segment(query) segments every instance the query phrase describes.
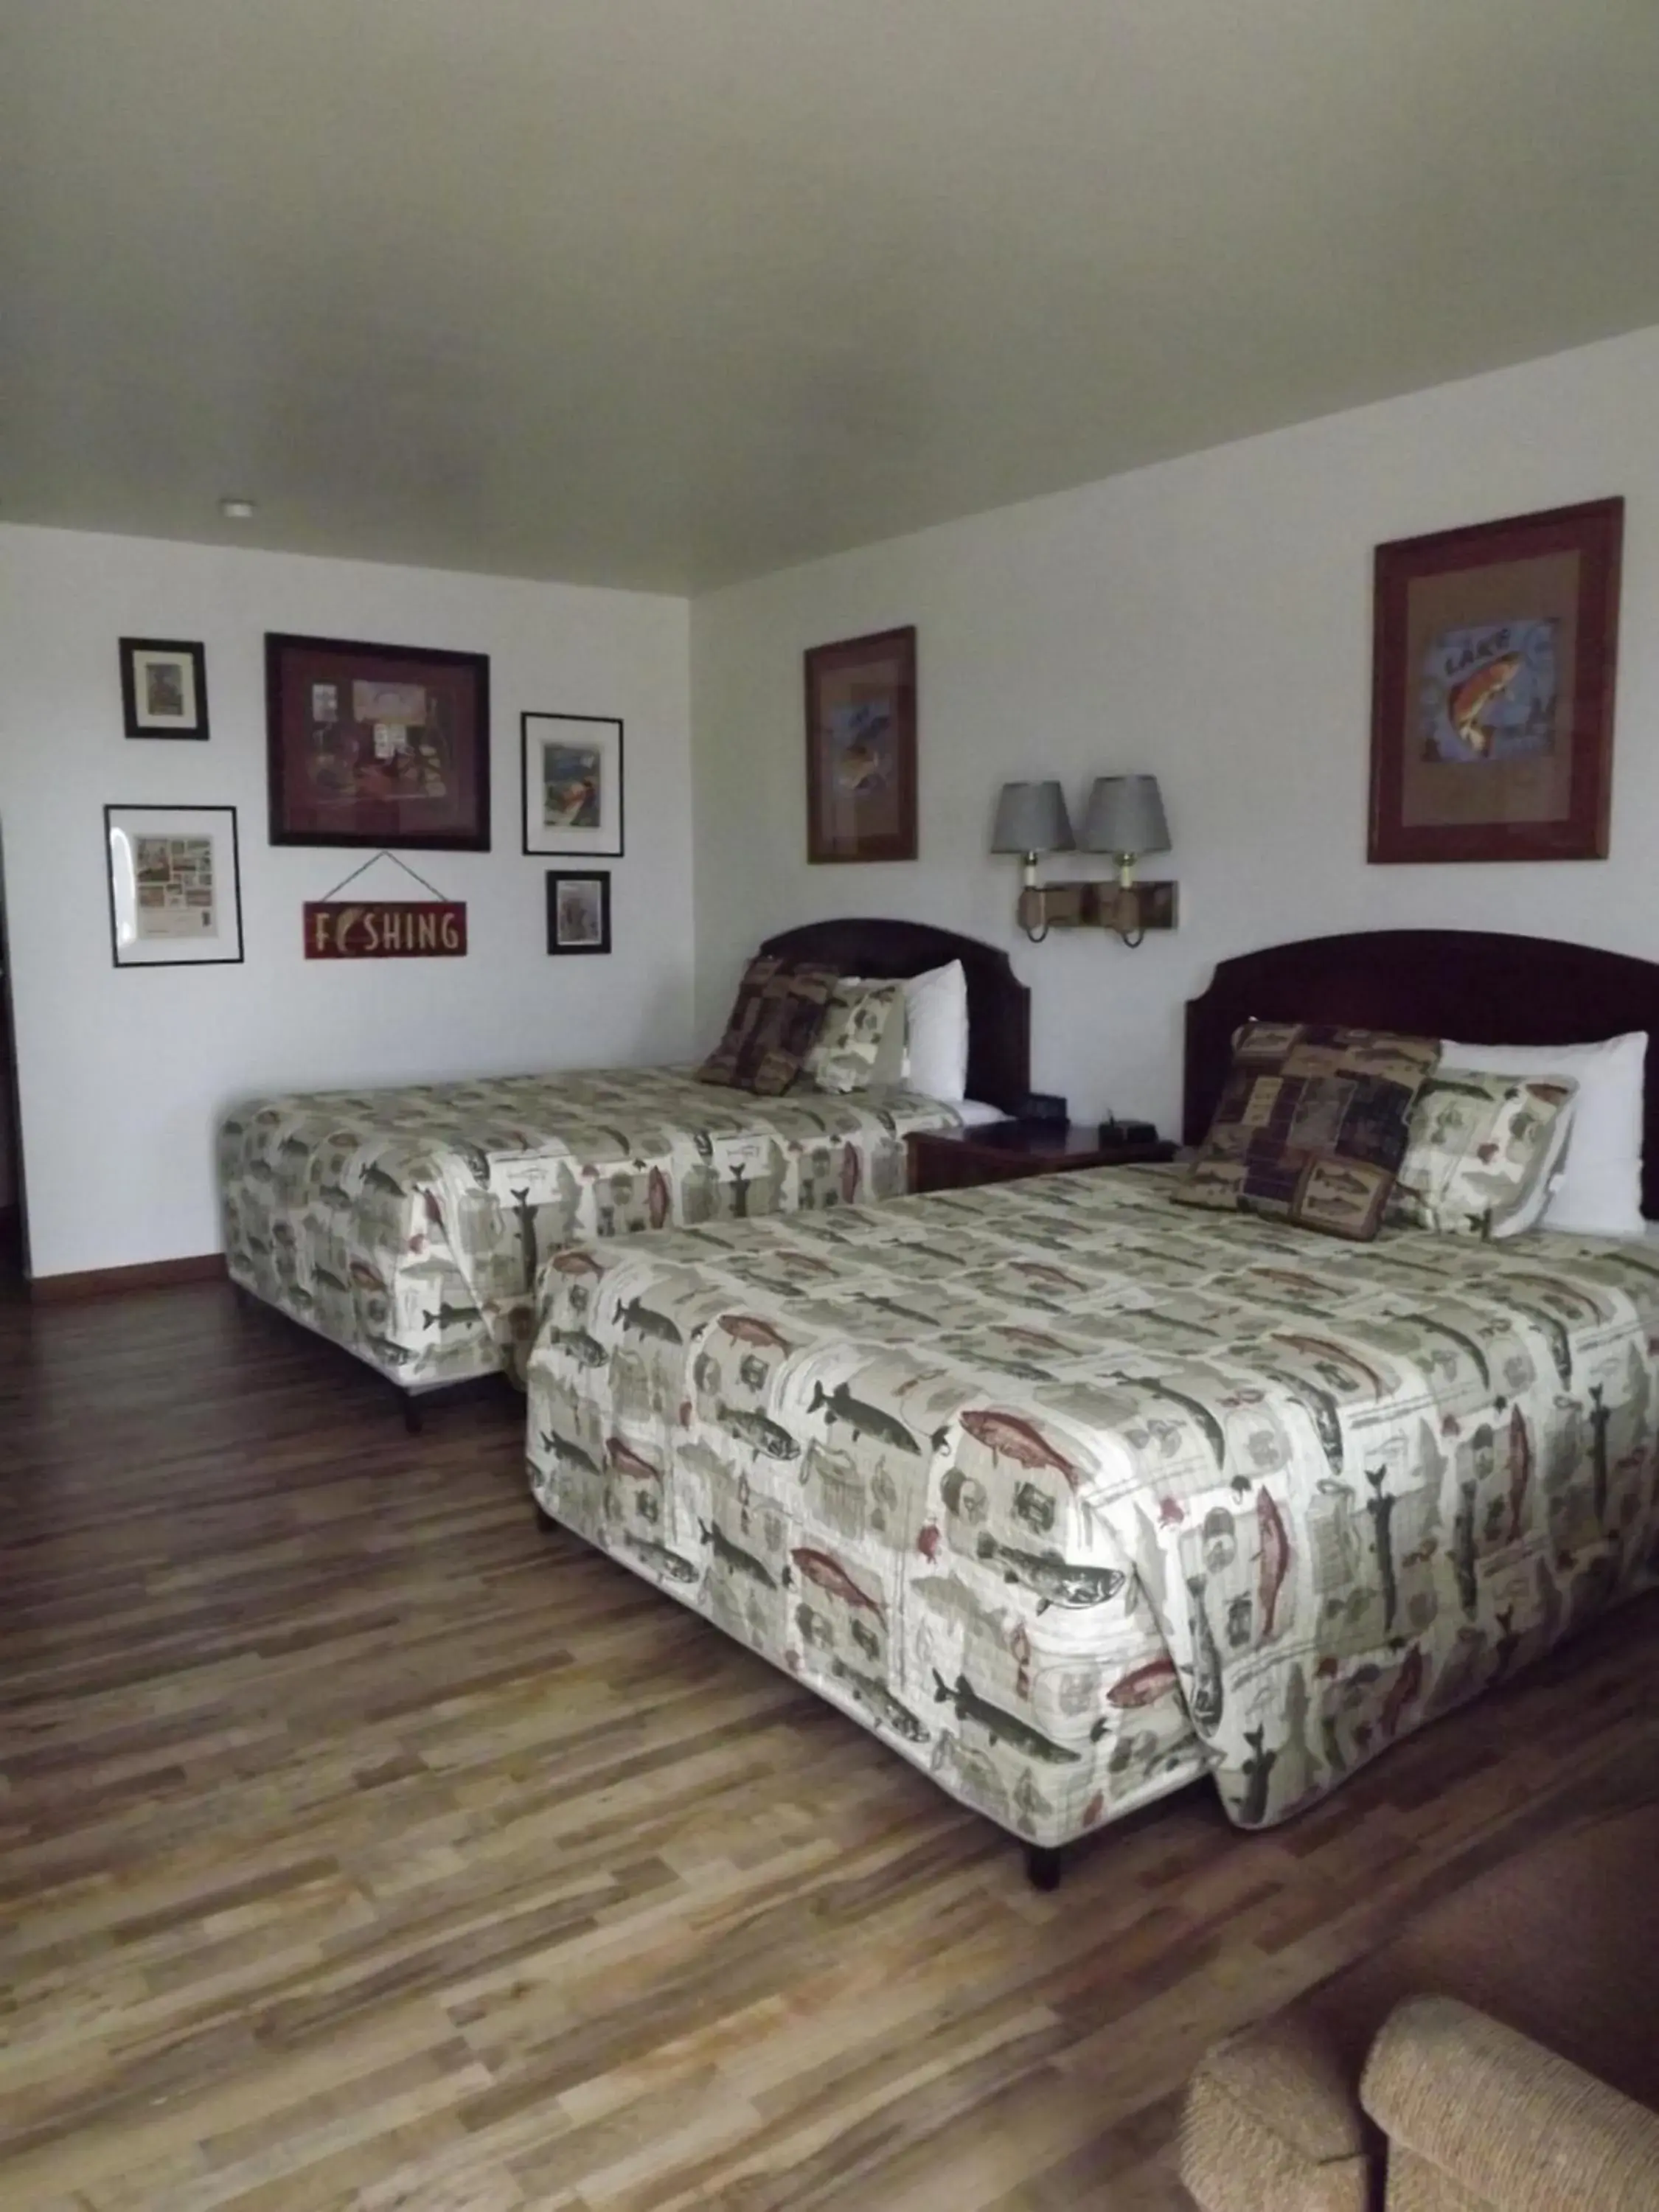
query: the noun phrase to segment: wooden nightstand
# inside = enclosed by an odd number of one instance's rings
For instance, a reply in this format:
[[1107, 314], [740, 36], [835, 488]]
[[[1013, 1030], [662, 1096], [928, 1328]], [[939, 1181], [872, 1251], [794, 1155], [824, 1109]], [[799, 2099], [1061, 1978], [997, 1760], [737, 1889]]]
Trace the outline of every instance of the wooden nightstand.
[[908, 1137], [909, 1189], [916, 1194], [1018, 1180], [1068, 1170], [1165, 1163], [1176, 1158], [1176, 1144], [1164, 1140], [1102, 1145], [1097, 1127], [1075, 1125], [1058, 1128], [1006, 1121], [972, 1130], [921, 1132]]

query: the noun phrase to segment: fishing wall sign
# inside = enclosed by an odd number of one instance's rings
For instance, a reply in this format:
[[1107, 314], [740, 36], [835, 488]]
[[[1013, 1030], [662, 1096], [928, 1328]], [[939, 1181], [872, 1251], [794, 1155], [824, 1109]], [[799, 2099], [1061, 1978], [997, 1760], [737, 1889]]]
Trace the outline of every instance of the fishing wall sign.
[[[346, 959], [465, 957], [467, 951], [466, 905], [445, 899], [428, 881], [388, 852], [382, 852], [356, 871], [324, 899], [303, 904], [304, 954], [307, 959]], [[429, 896], [422, 900], [343, 902], [337, 895], [380, 860], [388, 860], [414, 879]]]
[[305, 957], [311, 959], [464, 957], [467, 950], [465, 903], [446, 902], [308, 902], [304, 904]]

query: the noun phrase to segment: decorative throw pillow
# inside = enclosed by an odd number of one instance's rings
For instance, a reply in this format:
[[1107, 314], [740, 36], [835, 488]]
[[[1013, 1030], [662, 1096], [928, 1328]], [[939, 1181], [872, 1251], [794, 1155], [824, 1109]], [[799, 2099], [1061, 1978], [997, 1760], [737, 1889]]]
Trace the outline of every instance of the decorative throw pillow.
[[831, 1093], [849, 1093], [900, 1081], [905, 1031], [903, 985], [900, 981], [876, 981], [842, 977], [836, 983], [816, 1040], [808, 1054], [803, 1073], [819, 1090]]
[[699, 1080], [772, 1097], [787, 1091], [800, 1073], [822, 1024], [837, 976], [834, 969], [811, 967], [792, 968], [774, 957], [762, 955], [749, 963], [722, 1038], [698, 1073]]
[[1258, 1213], [1351, 1240], [1367, 1241], [1376, 1237], [1407, 1146], [1412, 1107], [1440, 1056], [1439, 1041], [1329, 1025], [1250, 1022], [1236, 1043], [1233, 1061], [1206, 1138], [1175, 1198], [1188, 1205]]
[[1539, 1226], [1575, 1233], [1633, 1237], [1643, 1235], [1643, 1149], [1644, 1074], [1649, 1035], [1638, 1030], [1593, 1044], [1527, 1047], [1471, 1045], [1444, 1040], [1441, 1066], [1448, 1072], [1477, 1070], [1576, 1081], [1579, 1088], [1571, 1115], [1572, 1139], [1556, 1188], [1551, 1191]]
[[1511, 1237], [1536, 1224], [1547, 1203], [1552, 1176], [1569, 1136], [1577, 1086], [1572, 1079], [1449, 1070], [1443, 1066], [1420, 1089], [1412, 1114], [1408, 1145], [1386, 1213], [1390, 1224], [1498, 1238]]

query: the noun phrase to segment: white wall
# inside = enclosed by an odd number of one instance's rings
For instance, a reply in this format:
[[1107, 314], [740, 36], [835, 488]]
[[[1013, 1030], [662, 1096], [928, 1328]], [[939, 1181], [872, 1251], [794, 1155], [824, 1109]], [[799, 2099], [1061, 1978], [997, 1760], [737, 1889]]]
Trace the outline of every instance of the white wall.
[[[1253, 947], [1345, 929], [1409, 925], [1489, 928], [1560, 937], [1659, 957], [1659, 330], [1274, 434], [774, 575], [693, 602], [692, 644], [699, 1015], [716, 1023], [746, 951], [771, 930], [831, 913], [913, 915], [1006, 945], [1033, 992], [1035, 1082], [1069, 1094], [1078, 1119], [1106, 1108], [1177, 1124], [1182, 1007], [1219, 959]], [[1384, 539], [1617, 493], [1627, 500], [1611, 858], [1603, 863], [1373, 867], [1365, 863], [1372, 547]], [[1098, 933], [1060, 933], [1030, 946], [1012, 922], [1019, 865], [985, 852], [995, 793], [1005, 778], [1057, 774], [1076, 806], [1094, 773], [1150, 769], [1161, 777], [1176, 848], [1146, 870], [1179, 880], [1182, 927], [1131, 953]], [[801, 659], [805, 646], [907, 623], [919, 625], [921, 856], [917, 863], [809, 867], [805, 860]]]
[[[12, 1055], [3, 975], [0, 975], [0, 1213], [7, 1213], [17, 1205], [18, 1185], [15, 1133], [14, 1121]], [[3, 927], [4, 875], [3, 871], [3, 845], [0, 842], [0, 964], [6, 957]]]
[[[118, 1266], [217, 1249], [210, 1143], [216, 1111], [238, 1094], [283, 1085], [319, 1087], [682, 1057], [690, 1048], [691, 933], [686, 605], [672, 599], [12, 526], [0, 531], [0, 823], [13, 957], [24, 1158], [33, 1267], [37, 1275]], [[492, 657], [493, 851], [408, 856], [447, 896], [467, 902], [470, 951], [465, 959], [309, 963], [301, 957], [301, 903], [324, 896], [366, 853], [268, 846], [262, 659], [266, 629], [484, 651]], [[525, 709], [620, 714], [627, 726], [627, 853], [612, 869], [614, 956], [561, 960], [545, 953], [544, 872], [563, 863], [520, 856], [519, 714]], [[238, 806], [246, 964], [118, 971], [111, 964], [101, 807], [125, 800]], [[206, 744], [124, 738], [116, 640], [122, 635], [204, 641], [212, 732]], [[386, 897], [422, 895], [384, 862], [363, 888]]]
[[[1414, 922], [1537, 932], [1659, 957], [1652, 853], [1659, 836], [1659, 330], [1255, 440], [787, 572], [694, 603], [687, 713], [687, 608], [672, 599], [35, 529], [0, 528], [0, 791], [34, 1270], [40, 1274], [126, 1264], [215, 1249], [210, 1139], [217, 1109], [245, 1091], [678, 1057], [717, 1026], [744, 955], [769, 930], [830, 912], [914, 915], [1006, 944], [1034, 990], [1036, 1082], [1068, 1092], [1079, 1119], [1110, 1106], [1174, 1123], [1182, 1000], [1232, 951], [1328, 930]], [[1380, 869], [1364, 864], [1371, 548], [1381, 539], [1614, 492], [1627, 499], [1612, 855], [1606, 863]], [[443, 645], [492, 655], [495, 851], [415, 859], [448, 895], [468, 901], [471, 952], [465, 962], [305, 963], [299, 907], [331, 889], [354, 856], [265, 844], [262, 635], [267, 629]], [[1139, 768], [1160, 774], [1174, 828], [1182, 927], [1132, 954], [1092, 932], [1027, 945], [1012, 925], [1018, 866], [983, 851], [996, 787], [1008, 775], [1057, 773], [1078, 799], [1093, 773]], [[920, 626], [921, 856], [915, 864], [811, 869], [805, 864], [800, 653], [807, 645], [911, 620]], [[610, 960], [553, 961], [544, 953], [544, 862], [519, 856], [518, 714], [525, 708], [619, 713], [628, 724], [628, 854], [612, 866], [617, 951]], [[100, 810], [112, 799], [238, 805], [247, 962], [242, 968], [117, 972], [110, 963]], [[215, 735], [206, 746], [124, 739], [115, 641], [122, 634], [204, 640]], [[692, 1023], [691, 842], [685, 826], [695, 799], [697, 1022]]]

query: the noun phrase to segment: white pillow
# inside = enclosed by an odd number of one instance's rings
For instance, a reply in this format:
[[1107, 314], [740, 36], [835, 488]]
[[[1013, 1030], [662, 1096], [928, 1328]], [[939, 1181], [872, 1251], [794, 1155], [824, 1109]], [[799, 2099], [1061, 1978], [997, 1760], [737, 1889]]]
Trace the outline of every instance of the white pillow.
[[1534, 1047], [1469, 1045], [1443, 1041], [1441, 1069], [1571, 1077], [1579, 1085], [1565, 1161], [1539, 1225], [1548, 1230], [1613, 1236], [1642, 1235], [1642, 1172], [1644, 1062], [1649, 1042], [1647, 1032], [1634, 1032], [1596, 1044]]
[[966, 976], [960, 960], [904, 980], [907, 1026], [904, 1080], [912, 1091], [946, 1102], [957, 1102], [966, 1097], [969, 1031]]

